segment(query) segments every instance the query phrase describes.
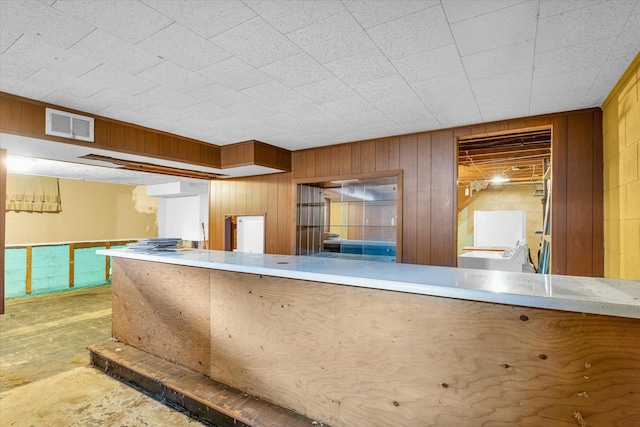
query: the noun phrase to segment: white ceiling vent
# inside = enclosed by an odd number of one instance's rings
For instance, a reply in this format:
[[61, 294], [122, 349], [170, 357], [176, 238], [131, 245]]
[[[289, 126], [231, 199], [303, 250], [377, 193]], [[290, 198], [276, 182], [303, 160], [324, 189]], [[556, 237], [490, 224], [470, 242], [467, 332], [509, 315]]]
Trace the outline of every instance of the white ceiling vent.
[[94, 142], [94, 118], [83, 116], [49, 108], [46, 108], [46, 134], [56, 136], [89, 142]]

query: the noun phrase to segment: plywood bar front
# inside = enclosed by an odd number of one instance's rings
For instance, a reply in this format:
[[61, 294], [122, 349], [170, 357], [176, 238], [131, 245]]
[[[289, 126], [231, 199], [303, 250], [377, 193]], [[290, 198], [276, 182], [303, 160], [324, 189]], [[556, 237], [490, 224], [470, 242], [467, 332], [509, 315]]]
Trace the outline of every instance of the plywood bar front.
[[101, 254], [113, 256], [113, 336], [122, 342], [331, 426], [407, 426], [516, 425], [537, 426], [638, 425], [640, 421], [640, 282], [554, 276], [314, 258], [200, 251], [163, 255], [147, 255], [119, 250], [99, 250]]

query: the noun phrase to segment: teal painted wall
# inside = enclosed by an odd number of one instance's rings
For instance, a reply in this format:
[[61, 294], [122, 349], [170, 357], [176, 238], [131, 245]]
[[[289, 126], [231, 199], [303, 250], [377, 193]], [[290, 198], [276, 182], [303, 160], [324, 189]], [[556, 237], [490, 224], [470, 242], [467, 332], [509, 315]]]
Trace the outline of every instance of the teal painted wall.
[[[76, 249], [74, 255], [74, 286], [69, 288], [69, 245], [58, 245], [54, 246], [37, 246], [32, 248], [32, 289], [31, 294], [26, 294], [26, 248], [5, 248], [5, 299], [12, 299], [49, 294], [109, 284], [111, 281], [105, 281], [105, 257], [94, 252], [105, 247], [96, 247]], [[125, 246], [112, 246], [113, 249]]]

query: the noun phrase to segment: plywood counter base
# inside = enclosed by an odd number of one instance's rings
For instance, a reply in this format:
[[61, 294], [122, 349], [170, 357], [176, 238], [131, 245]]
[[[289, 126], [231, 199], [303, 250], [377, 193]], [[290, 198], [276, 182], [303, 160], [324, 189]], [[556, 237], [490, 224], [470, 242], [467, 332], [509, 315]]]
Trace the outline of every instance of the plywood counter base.
[[260, 398], [331, 426], [571, 426], [640, 425], [640, 323], [639, 319], [552, 310], [400, 292], [124, 258], [113, 259], [113, 336], [122, 342]]

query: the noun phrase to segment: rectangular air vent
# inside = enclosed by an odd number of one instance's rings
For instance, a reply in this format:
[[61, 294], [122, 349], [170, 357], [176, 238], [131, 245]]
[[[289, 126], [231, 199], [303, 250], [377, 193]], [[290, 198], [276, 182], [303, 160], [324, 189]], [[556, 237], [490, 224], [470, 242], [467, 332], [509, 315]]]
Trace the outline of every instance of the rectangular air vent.
[[46, 108], [46, 134], [56, 136], [89, 142], [94, 142], [94, 118], [79, 115], [49, 108]]

